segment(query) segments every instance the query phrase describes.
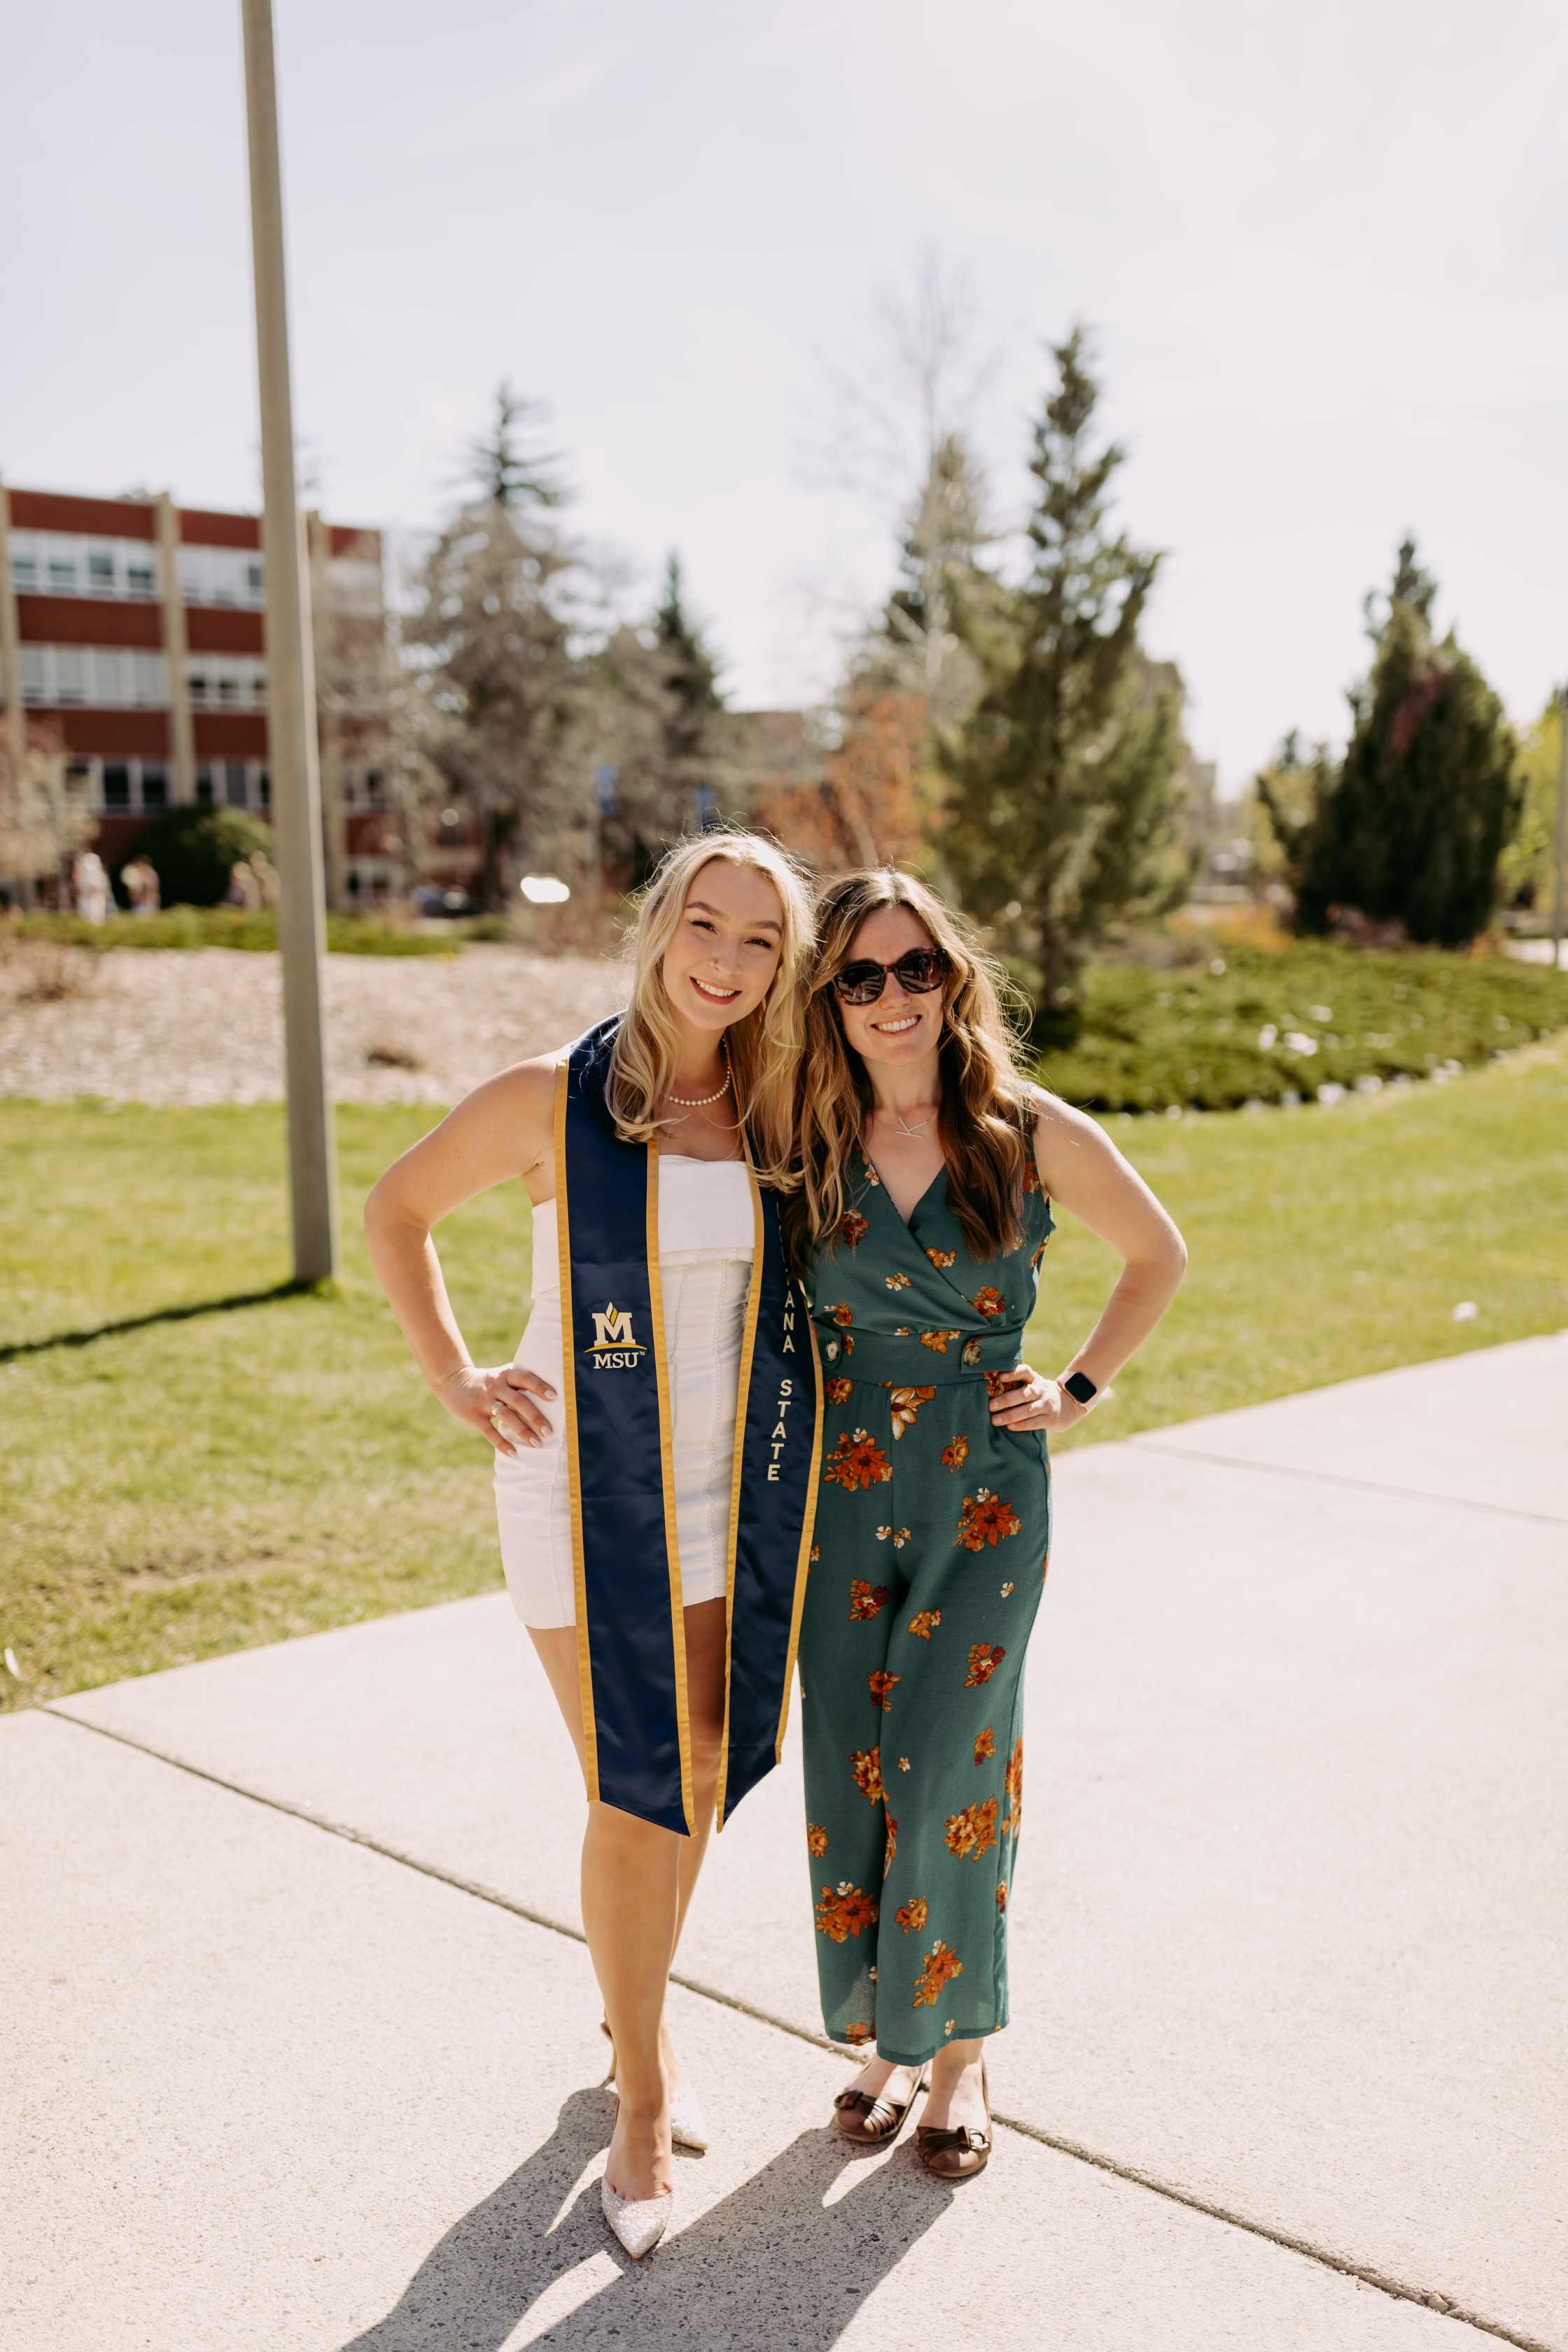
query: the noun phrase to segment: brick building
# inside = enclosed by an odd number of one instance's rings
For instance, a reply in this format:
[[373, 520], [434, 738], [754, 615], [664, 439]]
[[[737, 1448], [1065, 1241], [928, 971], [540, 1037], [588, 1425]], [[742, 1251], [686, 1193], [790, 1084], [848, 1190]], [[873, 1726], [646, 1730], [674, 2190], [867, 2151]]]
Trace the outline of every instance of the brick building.
[[[71, 796], [93, 813], [99, 854], [115, 867], [148, 822], [172, 805], [229, 805], [269, 816], [263, 569], [257, 516], [178, 508], [167, 494], [103, 499], [0, 487], [0, 696], [11, 721], [19, 706], [30, 736], [64, 751]], [[328, 902], [352, 908], [403, 893], [411, 880], [405, 831], [391, 788], [390, 674], [380, 532], [323, 522], [308, 518]]]

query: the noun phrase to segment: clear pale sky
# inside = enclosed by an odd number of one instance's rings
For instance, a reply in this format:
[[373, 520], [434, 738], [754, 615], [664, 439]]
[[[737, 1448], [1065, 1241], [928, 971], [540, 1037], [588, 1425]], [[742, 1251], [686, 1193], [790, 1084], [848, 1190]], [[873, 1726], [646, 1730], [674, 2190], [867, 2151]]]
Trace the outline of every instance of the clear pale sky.
[[[846, 594], [874, 598], [889, 578], [892, 538], [873, 503], [820, 487], [805, 460], [830, 366], [868, 367], [878, 296], [909, 284], [922, 247], [969, 276], [999, 368], [974, 420], [1003, 519], [1017, 509], [1027, 423], [1045, 377], [1043, 344], [1081, 316], [1096, 328], [1112, 427], [1128, 445], [1120, 516], [1134, 538], [1170, 550], [1147, 636], [1187, 677], [1190, 736], [1234, 790], [1289, 726], [1342, 735], [1342, 688], [1363, 663], [1360, 605], [1408, 524], [1443, 586], [1440, 606], [1521, 720], [1568, 672], [1568, 338], [1564, 290], [1568, 11], [1548, 0], [1334, 0], [1293, 9], [1248, 0], [797, 0], [773, 9], [708, 0], [277, 0], [299, 416], [333, 516], [416, 530], [435, 518], [501, 375], [550, 401], [586, 535], [626, 551], [644, 587], [674, 545], [743, 703], [807, 699], [822, 690]], [[5, 37], [0, 465], [12, 483], [104, 491], [167, 483], [185, 503], [255, 503], [258, 457], [237, 0], [60, 0], [10, 16]]]

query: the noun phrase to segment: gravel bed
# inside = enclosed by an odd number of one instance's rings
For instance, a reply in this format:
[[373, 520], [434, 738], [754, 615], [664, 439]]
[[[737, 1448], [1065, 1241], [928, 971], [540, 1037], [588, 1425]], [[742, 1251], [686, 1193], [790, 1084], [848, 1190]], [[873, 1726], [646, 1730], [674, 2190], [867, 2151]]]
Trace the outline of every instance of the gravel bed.
[[[0, 965], [0, 1094], [54, 1100], [88, 1097], [169, 1107], [268, 1101], [283, 1098], [281, 974], [275, 954], [209, 950], [53, 950], [48, 958], [10, 953]], [[497, 1069], [562, 1045], [626, 1000], [629, 974], [621, 963], [589, 958], [544, 959], [502, 945], [473, 944], [447, 958], [328, 957], [327, 987], [332, 1094], [337, 1101], [451, 1104]], [[40, 986], [77, 992], [37, 1002]]]

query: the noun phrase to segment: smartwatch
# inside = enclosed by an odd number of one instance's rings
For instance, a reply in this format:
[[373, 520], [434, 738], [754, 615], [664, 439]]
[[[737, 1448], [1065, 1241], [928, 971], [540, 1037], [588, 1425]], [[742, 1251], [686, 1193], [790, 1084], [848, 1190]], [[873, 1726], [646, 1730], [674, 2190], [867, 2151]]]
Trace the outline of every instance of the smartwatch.
[[1099, 1392], [1097, 1385], [1083, 1370], [1076, 1370], [1060, 1381], [1059, 1386], [1081, 1406], [1087, 1408]]

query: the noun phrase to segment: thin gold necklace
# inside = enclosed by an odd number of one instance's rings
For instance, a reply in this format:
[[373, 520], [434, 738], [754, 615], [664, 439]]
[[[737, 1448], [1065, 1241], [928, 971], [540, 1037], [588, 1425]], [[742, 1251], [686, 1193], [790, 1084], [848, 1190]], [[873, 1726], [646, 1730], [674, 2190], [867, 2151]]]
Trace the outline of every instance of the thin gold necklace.
[[721, 1047], [725, 1066], [725, 1075], [719, 1088], [704, 1097], [683, 1097], [667, 1089], [665, 1099], [684, 1108], [704, 1107], [719, 1099], [729, 1089], [731, 1083], [730, 1057], [726, 1043]]

